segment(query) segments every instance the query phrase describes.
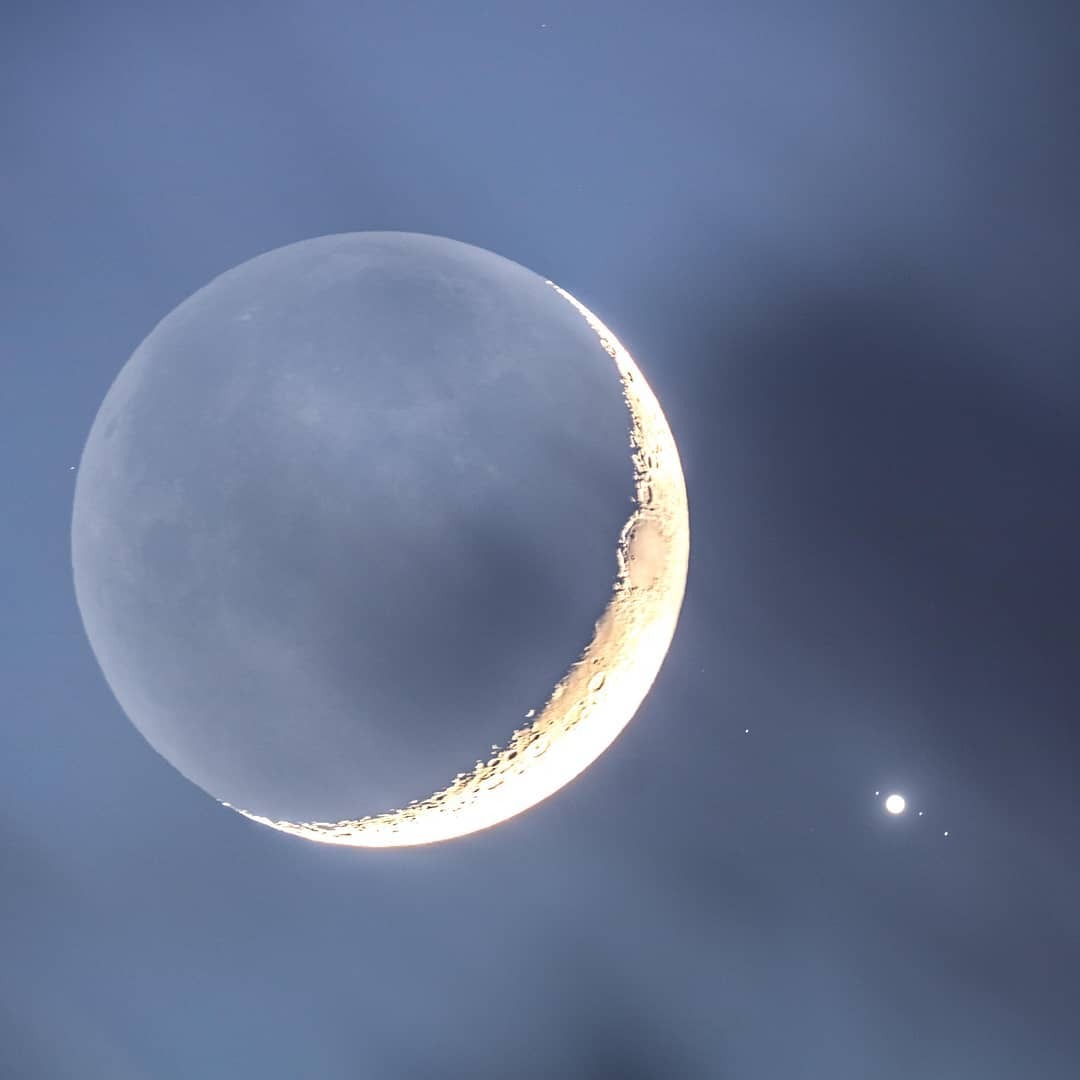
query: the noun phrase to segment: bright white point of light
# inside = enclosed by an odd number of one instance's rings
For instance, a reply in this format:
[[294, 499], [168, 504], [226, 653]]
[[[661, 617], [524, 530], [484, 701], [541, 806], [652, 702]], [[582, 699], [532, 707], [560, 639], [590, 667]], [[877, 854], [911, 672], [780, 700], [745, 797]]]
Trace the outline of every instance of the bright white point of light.
[[924, 812], [920, 810], [919, 812], [918, 810], [918, 816], [923, 816]]
[[880, 790], [876, 790], [874, 794], [876, 795], [874, 796], [880, 796]]
[[902, 795], [896, 794], [890, 794], [885, 801], [885, 808], [890, 814], [897, 815], [903, 813], [906, 807], [906, 801]]
[[749, 728], [745, 729], [744, 728], [744, 733], [749, 734], [750, 730]]
[[948, 837], [950, 832], [946, 831], [942, 834], [946, 837]]

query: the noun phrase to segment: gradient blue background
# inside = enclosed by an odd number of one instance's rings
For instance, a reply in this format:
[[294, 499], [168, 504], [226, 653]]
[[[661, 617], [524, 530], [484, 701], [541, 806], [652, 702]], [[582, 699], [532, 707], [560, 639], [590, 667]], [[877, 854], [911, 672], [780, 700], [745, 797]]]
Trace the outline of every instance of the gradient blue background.
[[[1080, 376], [1077, 371], [1078, 28], [1074, 5], [1047, 3], [451, 3], [31, 4], [14, 0], [0, 12], [0, 559], [0, 1078], [316, 1080], [537, 1077], [1065, 1080], [1076, 1076], [1080, 876], [1076, 853], [1080, 618]], [[275, 246], [323, 233], [371, 229], [428, 231], [488, 247], [560, 282], [619, 332], [659, 394], [680, 444], [691, 498], [694, 549], [683, 621], [655, 691], [613, 750], [561, 795], [501, 829], [431, 849], [368, 853], [311, 846], [254, 826], [216, 805], [149, 750], [111, 699], [83, 635], [71, 589], [68, 534], [75, 464], [98, 403], [129, 353], [165, 312], [220, 271]], [[886, 819], [873, 793], [896, 788], [926, 815]]]

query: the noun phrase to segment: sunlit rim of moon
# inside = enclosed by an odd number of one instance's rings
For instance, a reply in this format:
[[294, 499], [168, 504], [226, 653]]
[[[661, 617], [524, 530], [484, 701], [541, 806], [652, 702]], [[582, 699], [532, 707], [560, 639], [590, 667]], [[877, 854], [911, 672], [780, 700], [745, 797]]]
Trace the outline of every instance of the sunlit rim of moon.
[[901, 794], [894, 793], [887, 796], [884, 804], [887, 811], [893, 815], [898, 815], [904, 812], [906, 808], [906, 800]]
[[581, 314], [617, 367], [631, 420], [630, 445], [636, 492], [635, 506], [622, 530], [617, 551], [618, 570], [612, 598], [596, 624], [593, 639], [557, 686], [539, 715], [513, 733], [506, 746], [454, 778], [446, 788], [408, 806], [354, 820], [300, 823], [270, 819], [232, 806], [251, 820], [311, 841], [361, 847], [391, 847], [430, 844], [489, 828], [524, 812], [565, 786], [602, 754], [628, 724], [652, 686], [673, 638], [685, 589], [689, 550], [689, 526], [686, 490], [677, 447], [659, 403], [628, 352], [600, 320], [567, 292], [548, 280], [547, 284]]

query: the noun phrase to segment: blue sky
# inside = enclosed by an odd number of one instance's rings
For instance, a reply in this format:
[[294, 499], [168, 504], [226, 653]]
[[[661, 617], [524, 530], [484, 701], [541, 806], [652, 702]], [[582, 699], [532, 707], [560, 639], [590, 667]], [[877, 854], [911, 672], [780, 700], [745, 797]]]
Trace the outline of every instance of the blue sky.
[[[15, 1077], [191, 1078], [722, 1077], [1063, 1079], [1075, 1075], [1077, 972], [1075, 823], [1078, 470], [1076, 20], [1068, 5], [984, 3], [541, 4], [303, 3], [228, 6], [7, 4], [0, 21], [0, 364], [3, 370], [0, 667], [0, 1074]], [[216, 274], [258, 253], [311, 236], [374, 228], [436, 233], [491, 249], [560, 282], [619, 332], [662, 400], [684, 456], [694, 548], [683, 622], [655, 690], [615, 747], [563, 794], [502, 828], [438, 848], [378, 854], [313, 847], [254, 826], [220, 808], [149, 750], [111, 698], [84, 637], [71, 586], [69, 531], [75, 465], [100, 400], [128, 355], [163, 315]], [[926, 815], [886, 820], [873, 792], [896, 788]]]

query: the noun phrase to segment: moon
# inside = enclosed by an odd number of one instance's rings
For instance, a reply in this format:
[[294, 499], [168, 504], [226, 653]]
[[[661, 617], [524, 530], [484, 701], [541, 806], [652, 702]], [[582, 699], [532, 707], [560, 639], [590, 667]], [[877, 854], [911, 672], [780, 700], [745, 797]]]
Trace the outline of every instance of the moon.
[[[79, 469], [72, 526], [72, 555], [77, 599], [91, 645], [121, 706], [155, 749], [224, 805], [261, 824], [313, 842], [371, 848], [432, 844], [489, 828], [533, 808], [586, 770], [623, 731], [652, 687], [672, 641], [685, 591], [690, 546], [687, 496], [678, 450], [659, 403], [628, 351], [598, 317], [561, 287], [480, 248], [417, 234], [366, 233], [310, 240], [259, 257], [218, 279], [163, 320], [118, 377], [95, 420]], [[275, 815], [244, 800], [243, 790], [273, 803], [272, 781], [292, 759], [281, 753], [261, 770], [262, 788], [222, 771], [221, 760], [252, 762], [268, 739], [292, 747], [297, 771], [302, 769], [304, 730], [273, 715], [249, 746], [234, 747], [228, 723], [236, 712], [273, 709], [271, 689], [287, 695], [295, 681], [318, 691], [317, 622], [309, 622], [302, 678], [284, 679], [299, 647], [278, 636], [267, 646], [259, 623], [234, 624], [255, 600], [246, 592], [231, 513], [245, 491], [227, 467], [246, 430], [215, 410], [242, 409], [249, 398], [266, 412], [262, 357], [243, 337], [229, 336], [226, 361], [233, 374], [182, 421], [192, 428], [214, 412], [206, 446], [188, 446], [179, 466], [175, 442], [155, 430], [168, 424], [168, 399], [155, 427], [138, 410], [161, 358], [179, 350], [186, 358], [223, 348], [206, 337], [206, 310], [233, 336], [298, 301], [284, 300], [266, 317], [251, 300], [286, 267], [304, 266], [304, 281], [326, 294], [362, 267], [365, 282], [417, 278], [416, 259], [435, 261], [442, 304], [468, 293], [469, 344], [446, 354], [448, 395], [466, 374], [481, 390], [505, 377], [506, 360], [490, 330], [521, 297], [559, 327], [558, 349], [522, 314], [507, 323], [525, 348], [552, 358], [552, 374], [526, 364], [533, 399], [547, 394], [560, 362], [583, 381], [561, 398], [552, 386], [546, 416], [583, 410], [558, 437], [580, 450], [593, 420], [603, 428], [603, 373], [577, 372], [564, 346], [582, 340], [611, 364], [629, 435], [625, 451], [633, 498], [613, 544], [614, 579], [585, 647], [563, 661], [563, 674], [522, 721], [504, 720], [510, 735], [427, 795], [370, 812], [315, 821]], [[289, 428], [325, 440], [327, 424], [352, 432], [365, 416], [376, 427], [387, 416], [416, 430], [417, 395], [431, 395], [430, 379], [410, 386], [408, 400], [387, 400], [378, 412], [333, 411], [334, 402], [298, 394], [289, 370]], [[440, 442], [439, 458], [497, 485], [500, 462], [487, 460], [482, 471], [465, 461], [458, 438], [451, 456]], [[306, 476], [285, 447], [281, 454], [298, 482], [319, 492], [320, 476]], [[424, 406], [428, 428], [444, 437], [449, 414]], [[385, 693], [365, 702], [364, 715], [395, 706]], [[309, 362], [319, 358], [321, 324], [313, 323]], [[382, 627], [367, 593], [370, 633], [377, 639]], [[350, 663], [360, 662], [376, 648], [365, 637]], [[335, 484], [348, 474], [348, 457], [333, 462]], [[322, 443], [313, 470], [326, 470], [327, 444]], [[499, 355], [485, 368], [469, 350]], [[273, 536], [290, 508], [274, 508]], [[290, 613], [309, 614], [301, 590]], [[332, 526], [342, 512], [317, 504]], [[508, 476], [503, 492], [521, 487], [521, 477]], [[558, 481], [566, 489], [575, 484], [574, 468]], [[373, 661], [365, 677], [376, 684], [379, 665]], [[187, 460], [201, 454], [197, 481]], [[386, 481], [388, 490], [402, 490], [397, 473]], [[335, 717], [352, 704], [338, 694]], [[365, 472], [356, 461], [357, 488], [363, 489]], [[300, 582], [310, 568], [289, 566]], [[448, 498], [443, 484], [428, 499]], [[488, 712], [478, 692], [475, 712]], [[233, 669], [256, 675], [245, 683]], [[206, 500], [211, 487], [224, 501]]]
[[904, 797], [897, 793], [891, 793], [885, 800], [885, 808], [887, 812], [893, 815], [898, 815], [903, 813], [906, 808], [906, 801]]

